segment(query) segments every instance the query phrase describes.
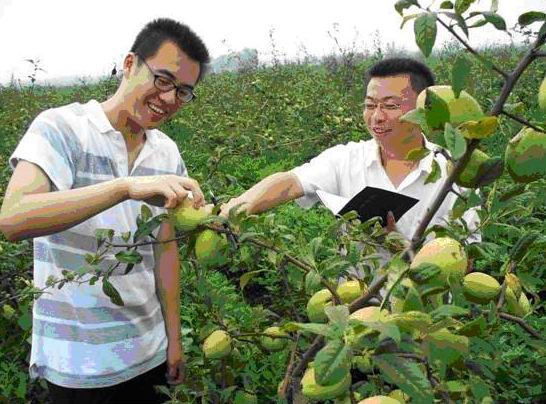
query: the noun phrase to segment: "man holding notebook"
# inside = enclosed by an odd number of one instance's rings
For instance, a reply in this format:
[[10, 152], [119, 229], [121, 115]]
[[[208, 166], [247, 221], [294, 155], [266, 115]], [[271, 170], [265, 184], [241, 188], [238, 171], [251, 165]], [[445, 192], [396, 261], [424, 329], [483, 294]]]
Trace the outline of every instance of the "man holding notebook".
[[[398, 193], [419, 200], [396, 223], [396, 230], [409, 239], [444, 182], [424, 183], [432, 170], [434, 158], [440, 167], [442, 179], [447, 175], [447, 161], [443, 155], [431, 153], [419, 161], [406, 160], [409, 151], [423, 147], [433, 151], [438, 147], [425, 138], [418, 125], [400, 121], [402, 116], [415, 108], [418, 94], [427, 87], [435, 84], [433, 74], [426, 65], [409, 58], [391, 58], [378, 62], [369, 69], [366, 79], [367, 83], [363, 116], [369, 131], [374, 139], [337, 145], [324, 151], [309, 162], [286, 172], [276, 173], [267, 177], [238, 197], [232, 199], [222, 207], [222, 215], [227, 216], [230, 208], [238, 204], [249, 214], [258, 213], [294, 199], [302, 207], [309, 208], [320, 199], [316, 192], [331, 194], [351, 199], [366, 187], [373, 187]], [[429, 225], [444, 224], [457, 197], [450, 192]], [[465, 214], [464, 218], [471, 228], [475, 228], [478, 218], [474, 209]], [[391, 217], [389, 227], [394, 226]]]

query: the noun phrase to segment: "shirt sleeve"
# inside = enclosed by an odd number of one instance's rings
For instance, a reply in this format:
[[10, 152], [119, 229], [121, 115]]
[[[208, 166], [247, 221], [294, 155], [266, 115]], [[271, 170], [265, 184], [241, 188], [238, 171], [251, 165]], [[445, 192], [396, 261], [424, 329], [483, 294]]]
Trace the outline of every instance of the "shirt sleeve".
[[339, 194], [339, 166], [346, 157], [345, 149], [344, 145], [338, 145], [324, 151], [320, 154], [308, 162], [293, 169], [291, 171], [299, 181], [305, 195], [295, 201], [303, 208], [311, 208], [319, 199], [315, 191], [320, 190], [337, 195]]
[[21, 159], [38, 165], [48, 176], [55, 190], [70, 190], [74, 181], [76, 166], [76, 157], [81, 151], [80, 143], [70, 127], [50, 110], [42, 113], [36, 117], [10, 157], [9, 164], [13, 171]]

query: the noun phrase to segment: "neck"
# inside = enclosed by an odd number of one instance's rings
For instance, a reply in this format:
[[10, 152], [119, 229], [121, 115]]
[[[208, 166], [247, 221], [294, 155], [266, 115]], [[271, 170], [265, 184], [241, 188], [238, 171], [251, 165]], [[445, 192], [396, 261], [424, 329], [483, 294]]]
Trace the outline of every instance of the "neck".
[[101, 106], [111, 124], [112, 124], [113, 128], [122, 133], [126, 141], [136, 141], [145, 138], [145, 134], [144, 129], [135, 123], [131, 118], [126, 105], [118, 101], [118, 94], [116, 93], [115, 95], [102, 103]]

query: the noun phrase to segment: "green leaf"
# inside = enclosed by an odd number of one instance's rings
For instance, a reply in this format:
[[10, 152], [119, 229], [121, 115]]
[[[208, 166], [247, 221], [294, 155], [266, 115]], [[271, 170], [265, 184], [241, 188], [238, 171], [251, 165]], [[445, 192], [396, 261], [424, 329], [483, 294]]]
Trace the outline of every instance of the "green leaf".
[[438, 321], [444, 318], [450, 317], [456, 317], [465, 316], [469, 314], [469, 310], [465, 308], [454, 305], [441, 305], [430, 313], [431, 316], [434, 322]]
[[437, 31], [436, 22], [436, 13], [427, 13], [420, 16], [415, 20], [414, 25], [414, 31], [416, 42], [423, 54], [427, 57], [431, 54], [436, 38]]
[[308, 292], [313, 292], [317, 289], [320, 284], [321, 280], [321, 276], [317, 271], [313, 270], [311, 270], [306, 274], [305, 279], [305, 290]]
[[450, 365], [457, 361], [460, 357], [468, 354], [469, 350], [469, 342], [468, 338], [462, 335], [456, 335], [445, 329], [426, 335], [421, 346], [429, 359], [430, 363], [433, 363], [437, 360], [446, 365]]
[[377, 365], [388, 382], [395, 384], [412, 398], [412, 402], [421, 403], [433, 403], [433, 392], [429, 381], [426, 377], [417, 363], [404, 358], [400, 358], [394, 354], [384, 354], [373, 357], [374, 363]]
[[111, 243], [114, 234], [114, 230], [112, 229], [106, 229], [100, 228], [95, 230], [95, 236], [97, 243], [97, 249], [99, 249], [107, 238]]
[[467, 11], [470, 6], [476, 1], [474, 0], [456, 0], [455, 3], [454, 10], [455, 8], [456, 13], [460, 15]]
[[444, 137], [446, 144], [446, 146], [451, 156], [455, 160], [459, 160], [463, 156], [466, 151], [466, 147], [467, 147], [465, 139], [462, 134], [458, 129], [453, 127], [450, 123], [445, 123]]
[[415, 14], [407, 15], [403, 17], [402, 22], [400, 26], [400, 29], [402, 29], [408, 21], [409, 21], [418, 17], [424, 13], [417, 13]]
[[498, 10], [498, 0], [491, 0], [491, 2], [490, 11], [495, 12], [499, 11]]
[[127, 250], [125, 251], [121, 251], [115, 254], [115, 258], [120, 262], [130, 264], [137, 264], [141, 262], [143, 258], [142, 255], [135, 250]]
[[441, 178], [441, 170], [435, 158], [432, 162], [432, 170], [430, 174], [427, 177], [425, 181], [425, 185], [429, 183], [433, 183], [437, 181]]
[[248, 272], [244, 274], [240, 277], [239, 283], [241, 291], [243, 290], [250, 281], [260, 273], [264, 272], [267, 270], [264, 269]]
[[522, 26], [526, 26], [531, 24], [535, 22], [544, 21], [546, 20], [546, 14], [542, 12], [535, 11], [532, 11], [521, 14], [518, 18], [518, 23]]
[[465, 87], [468, 80], [469, 75], [471, 67], [471, 62], [468, 58], [461, 54], [456, 60], [453, 66], [451, 74], [451, 78], [452, 88], [456, 98], [458, 98], [461, 92]]
[[347, 374], [350, 371], [352, 354], [350, 349], [346, 346], [344, 342], [340, 340], [334, 340], [328, 342], [317, 354], [314, 361], [315, 375], [315, 379], [318, 384], [325, 386], [329, 386], [340, 382]]
[[327, 337], [334, 337], [335, 333], [330, 325], [314, 323], [305, 323], [289, 322], [282, 326], [281, 329], [287, 332], [302, 331], [324, 336]]
[[349, 315], [350, 314], [347, 305], [338, 305], [336, 306], [327, 306], [324, 311], [332, 325], [334, 324], [339, 325], [341, 330], [344, 331], [348, 321]]
[[405, 297], [402, 310], [403, 312], [412, 311], [424, 311], [423, 303], [420, 296], [418, 292], [414, 287], [410, 287]]
[[426, 112], [424, 108], [417, 108], [410, 111], [403, 115], [403, 116], [398, 119], [403, 122], [408, 122], [420, 125], [423, 132], [428, 136], [431, 130], [428, 125], [427, 122]]
[[422, 148], [418, 148], [410, 150], [406, 156], [406, 160], [415, 161], [419, 161], [421, 160], [428, 155], [431, 151], [427, 148], [421, 147]]
[[478, 337], [483, 335], [486, 330], [487, 324], [483, 317], [479, 317], [465, 324], [460, 328], [456, 332], [457, 334], [462, 335], [469, 337]]
[[122, 238], [124, 242], [128, 242], [130, 238], [131, 234], [131, 233], [129, 230], [128, 232], [124, 232], [121, 234], [121, 238]]
[[398, 13], [402, 16], [403, 16], [403, 11], [408, 8], [412, 6], [412, 5], [419, 6], [418, 1], [416, 0], [398, 0], [395, 4], [395, 8]]
[[531, 230], [524, 233], [518, 240], [513, 247], [510, 253], [510, 259], [515, 262], [518, 262], [524, 257], [528, 250], [536, 240], [540, 233]]
[[115, 287], [111, 284], [107, 278], [103, 278], [102, 283], [102, 289], [103, 293], [109, 297], [112, 303], [117, 305], [120, 306], [124, 306], [124, 303], [119, 293]]
[[409, 276], [414, 282], [419, 283], [423, 283], [437, 275], [441, 272], [439, 266], [431, 263], [422, 263], [416, 267], [411, 269]]
[[507, 28], [505, 20], [499, 15], [493, 12], [487, 11], [483, 12], [482, 13], [482, 14], [487, 22], [492, 24], [497, 30], [501, 30], [506, 31]]
[[527, 188], [527, 184], [516, 184], [511, 187], [506, 191], [499, 195], [498, 199], [500, 202], [504, 202], [509, 200], [514, 197], [520, 195], [524, 192], [525, 192]]
[[141, 207], [141, 214], [140, 212], [143, 221], [145, 222], [149, 220], [152, 216], [152, 212], [149, 207], [145, 204], [142, 204]]
[[446, 102], [434, 92], [427, 88], [426, 92], [425, 105], [427, 123], [429, 127], [435, 129], [442, 128], [446, 122], [449, 122], [450, 116], [449, 108]]
[[133, 243], [140, 239], [145, 237], [151, 235], [154, 230], [159, 227], [164, 219], [168, 218], [168, 214], [161, 214], [154, 217], [148, 221], [141, 223], [138, 227], [133, 236]]
[[446, 0], [447, 1], [443, 1], [440, 5], [440, 8], [443, 9], [453, 9], [454, 7], [454, 5], [452, 1]]

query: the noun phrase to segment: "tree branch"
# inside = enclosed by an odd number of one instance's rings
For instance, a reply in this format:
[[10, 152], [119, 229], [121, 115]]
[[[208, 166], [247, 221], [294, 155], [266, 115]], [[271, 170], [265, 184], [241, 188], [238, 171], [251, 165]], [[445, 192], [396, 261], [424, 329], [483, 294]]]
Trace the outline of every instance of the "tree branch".
[[543, 339], [543, 336], [530, 326], [521, 318], [502, 312], [499, 312], [499, 317], [500, 317], [506, 320], [516, 323], [531, 335], [535, 338], [539, 339]]
[[525, 119], [510, 113], [507, 111], [503, 109], [500, 113], [508, 117], [517, 122], [533, 129], [540, 132], [546, 133], [546, 131], [545, 130], [538, 127], [526, 120]]

